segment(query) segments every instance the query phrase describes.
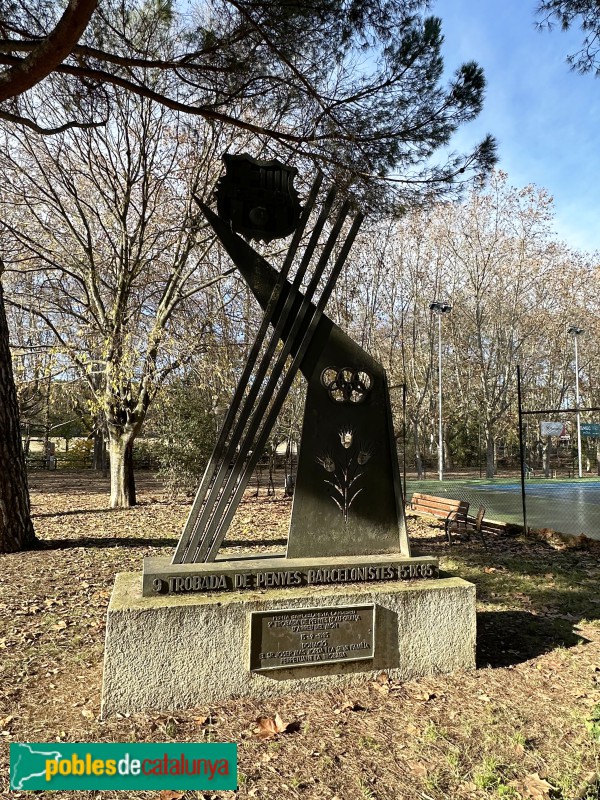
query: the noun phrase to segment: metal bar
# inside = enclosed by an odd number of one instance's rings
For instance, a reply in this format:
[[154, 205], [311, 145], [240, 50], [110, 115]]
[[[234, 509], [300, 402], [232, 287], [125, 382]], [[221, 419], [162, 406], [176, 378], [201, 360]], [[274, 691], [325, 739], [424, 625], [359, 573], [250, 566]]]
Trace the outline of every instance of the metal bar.
[[595, 412], [600, 411], [600, 407], [587, 407], [585, 408], [554, 408], [550, 409], [528, 410], [522, 410], [522, 415], [542, 414], [555, 413], [568, 413], [587, 412]]
[[576, 391], [576, 406], [577, 410], [576, 415], [577, 437], [578, 459], [578, 477], [582, 479], [582, 462], [581, 439], [580, 403], [579, 382], [579, 373], [578, 350], [578, 338], [576, 334], [574, 337], [575, 355], [575, 373], [576, 381], [575, 385]]
[[[323, 174], [319, 172], [313, 184], [280, 272], [249, 354], [243, 371], [230, 404], [217, 441], [208, 463], [173, 558], [173, 563], [180, 563], [196, 524], [205, 498], [218, 465], [221, 461], [228, 436], [234, 421], [261, 347], [280, 299], [285, 282], [323, 180]], [[201, 201], [194, 197], [197, 203], [202, 207]]]
[[[245, 426], [252, 413], [252, 407], [261, 387], [284, 326], [288, 319], [293, 303], [293, 292], [288, 291], [284, 306], [278, 317], [268, 345], [263, 354], [253, 382], [243, 401], [232, 437], [226, 449], [216, 477], [211, 486], [200, 515], [197, 520], [183, 555], [183, 560], [188, 563], [190, 554], [198, 550], [205, 551], [210, 533], [210, 521], [214, 513], [214, 505], [227, 474], [230, 462], [234, 461], [234, 469], [238, 459], [237, 447], [243, 435]], [[336, 193], [332, 188], [328, 194], [294, 279], [293, 286], [299, 287], [306, 272], [332, 205], [335, 199]], [[212, 223], [212, 212], [203, 206], [204, 212]]]
[[441, 311], [438, 316], [438, 429], [438, 469], [439, 481], [443, 480], [444, 457], [443, 448], [443, 427], [442, 404], [442, 315]]
[[[268, 347], [264, 354], [255, 380], [244, 400], [244, 404], [225, 454], [221, 467], [206, 499], [205, 504], [184, 556], [186, 562], [197, 561], [203, 557], [209, 545], [224, 502], [232, 490], [232, 482], [236, 480], [251, 444], [246, 447], [247, 435], [244, 440], [244, 445], [238, 450], [238, 445], [244, 434], [244, 428], [252, 413], [252, 408], [294, 302], [294, 291], [288, 291], [284, 308], [278, 318]], [[330, 191], [316, 225], [293, 283], [294, 289], [300, 286], [335, 197], [335, 191]], [[264, 413], [276, 381], [272, 373], [254, 411], [255, 415]], [[323, 272], [327, 262], [321, 257], [317, 271]], [[291, 348], [295, 331], [290, 332], [288, 352]], [[226, 477], [231, 461], [234, 467], [227, 481]], [[225, 498], [222, 495], [222, 486], [226, 480]]]
[[406, 426], [407, 404], [407, 388], [406, 383], [402, 383], [402, 416], [403, 454], [403, 495], [404, 503], [406, 503], [406, 482], [407, 478], [406, 463]]
[[407, 534], [406, 526], [405, 505], [405, 490], [403, 493], [402, 483], [400, 474], [396, 440], [394, 433], [394, 429], [389, 392], [389, 386], [387, 378], [387, 373], [383, 369], [383, 387], [385, 399], [385, 404], [389, 437], [389, 446], [391, 458], [391, 467], [394, 490], [399, 539], [400, 552], [408, 556], [411, 556], [410, 543]]
[[288, 391], [298, 371], [337, 280], [364, 217], [359, 213], [355, 218], [345, 242], [337, 258], [330, 276], [324, 288], [309, 325], [302, 338], [300, 345], [284, 378], [255, 444], [252, 454], [239, 478], [232, 498], [217, 530], [210, 549], [207, 555], [206, 561], [214, 560], [224, 538], [232, 518], [254, 469], [260, 457], [261, 451], [280, 411]]
[[[349, 209], [349, 205], [346, 201], [338, 214], [305, 295], [275, 365], [272, 369], [264, 390], [254, 409], [249, 425], [239, 449], [231, 443], [227, 454], [233, 462], [233, 467], [222, 490], [220, 488], [225, 478], [224, 471], [220, 471], [220, 484], [213, 488], [207, 500], [206, 509], [203, 513], [204, 529], [201, 542], [200, 536], [196, 537], [198, 545], [192, 561], [211, 560], [207, 555], [208, 549], [221, 527], [220, 520], [232, 502], [231, 496], [244, 470], [244, 463], [253, 445], [254, 438], [272, 399], [276, 391], [281, 393], [281, 388], [277, 391], [277, 384], [285, 367], [286, 362], [311, 306], [310, 300], [324, 271]], [[290, 291], [287, 299], [293, 304], [294, 291]], [[278, 337], [282, 334], [278, 324], [274, 333]], [[260, 451], [256, 453], [258, 445], [254, 445], [256, 460], [260, 457]], [[244, 433], [241, 429], [238, 443]], [[262, 445], [264, 445], [269, 432], [268, 430]]]
[[526, 495], [525, 492], [525, 457], [522, 430], [522, 408], [521, 385], [521, 376], [520, 365], [517, 365], [517, 388], [518, 410], [518, 427], [520, 458], [521, 486], [523, 521], [524, 532], [527, 533]]

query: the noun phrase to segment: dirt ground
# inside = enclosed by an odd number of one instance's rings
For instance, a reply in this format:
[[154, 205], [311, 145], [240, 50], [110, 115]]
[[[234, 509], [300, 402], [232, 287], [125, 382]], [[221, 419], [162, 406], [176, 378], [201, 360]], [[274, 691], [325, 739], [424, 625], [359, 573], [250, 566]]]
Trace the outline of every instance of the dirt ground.
[[[490, 539], [487, 551], [479, 541], [459, 541], [449, 549], [439, 525], [408, 519], [414, 546], [419, 553], [440, 556], [444, 570], [476, 583], [478, 596], [478, 670], [399, 684], [383, 675], [344, 694], [338, 691], [298, 694], [272, 702], [238, 701], [163, 714], [140, 714], [101, 721], [99, 715], [105, 617], [115, 573], [140, 569], [144, 555], [171, 555], [189, 508], [190, 499], [170, 499], [151, 475], [139, 478], [139, 506], [124, 511], [107, 511], [108, 482], [90, 473], [55, 473], [33, 473], [31, 483], [34, 523], [44, 549], [0, 557], [0, 798], [26, 798], [30, 793], [8, 791], [8, 744], [13, 741], [118, 741], [237, 742], [240, 786], [237, 792], [137, 792], [126, 799], [298, 798], [311, 800], [440, 800], [448, 798], [524, 798], [566, 800], [599, 800], [600, 759], [600, 544], [581, 540], [566, 543], [548, 533], [539, 537], [506, 536]], [[232, 551], [282, 549], [292, 502], [278, 491], [275, 497], [247, 495], [226, 542]], [[263, 737], [256, 735], [258, 717], [276, 717], [293, 724], [289, 732]], [[81, 799], [124, 798], [123, 792], [76, 792]], [[76, 793], [38, 791], [37, 796], [60, 800]]]

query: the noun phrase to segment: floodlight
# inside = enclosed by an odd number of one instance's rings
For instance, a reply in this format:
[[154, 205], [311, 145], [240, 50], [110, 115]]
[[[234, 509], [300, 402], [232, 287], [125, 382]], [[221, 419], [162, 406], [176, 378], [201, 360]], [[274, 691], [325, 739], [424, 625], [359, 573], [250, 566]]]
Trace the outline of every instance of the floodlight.
[[440, 314], [448, 313], [452, 310], [452, 306], [448, 303], [437, 301], [433, 301], [429, 304], [429, 308], [432, 312]]

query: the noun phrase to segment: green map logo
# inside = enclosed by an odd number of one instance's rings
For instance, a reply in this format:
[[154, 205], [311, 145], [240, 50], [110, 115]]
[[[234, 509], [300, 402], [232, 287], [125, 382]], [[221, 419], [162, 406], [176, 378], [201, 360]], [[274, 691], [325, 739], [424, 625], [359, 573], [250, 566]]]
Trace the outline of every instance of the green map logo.
[[237, 789], [237, 745], [230, 743], [193, 744], [119, 743], [12, 743], [10, 747], [10, 788], [14, 791], [67, 790], [149, 790], [158, 789], [233, 790]]

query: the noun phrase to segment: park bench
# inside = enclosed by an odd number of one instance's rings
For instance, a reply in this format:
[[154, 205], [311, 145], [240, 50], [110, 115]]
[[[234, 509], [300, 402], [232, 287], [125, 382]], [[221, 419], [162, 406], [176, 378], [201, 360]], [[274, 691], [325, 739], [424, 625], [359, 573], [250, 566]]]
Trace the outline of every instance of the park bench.
[[458, 500], [419, 493], [414, 493], [410, 502], [410, 509], [418, 513], [435, 517], [444, 520], [444, 530], [450, 544], [451, 544], [450, 525], [462, 525], [466, 528], [469, 503], [465, 501]]
[[485, 549], [489, 549], [485, 540], [483, 527], [486, 508], [484, 506], [480, 506], [476, 516], [474, 517], [467, 515], [465, 519], [451, 519], [446, 526], [446, 534], [451, 545], [451, 533], [465, 532], [467, 534], [471, 531], [475, 531], [480, 537]]
[[484, 537], [483, 526], [485, 511], [485, 507], [481, 505], [475, 518], [468, 515], [469, 505], [468, 501], [463, 501], [418, 493], [413, 493], [410, 504], [410, 509], [418, 513], [429, 515], [444, 520], [444, 531], [450, 545], [452, 544], [451, 533], [475, 531], [480, 537], [487, 550], [487, 544]]

